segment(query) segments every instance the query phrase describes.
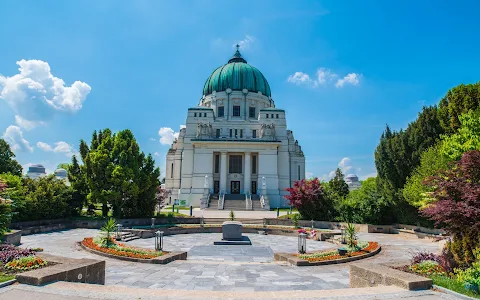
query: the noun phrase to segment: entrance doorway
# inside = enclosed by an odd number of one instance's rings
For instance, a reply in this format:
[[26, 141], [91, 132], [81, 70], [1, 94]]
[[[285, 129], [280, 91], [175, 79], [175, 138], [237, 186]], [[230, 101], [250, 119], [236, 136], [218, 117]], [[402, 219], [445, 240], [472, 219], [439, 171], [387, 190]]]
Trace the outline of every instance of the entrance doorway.
[[257, 194], [257, 181], [252, 181], [251, 186], [252, 191], [250, 192], [253, 194]]
[[231, 181], [231, 194], [240, 194], [240, 181]]
[[219, 182], [220, 181], [216, 180], [214, 182], [214, 194], [218, 194], [219, 192]]

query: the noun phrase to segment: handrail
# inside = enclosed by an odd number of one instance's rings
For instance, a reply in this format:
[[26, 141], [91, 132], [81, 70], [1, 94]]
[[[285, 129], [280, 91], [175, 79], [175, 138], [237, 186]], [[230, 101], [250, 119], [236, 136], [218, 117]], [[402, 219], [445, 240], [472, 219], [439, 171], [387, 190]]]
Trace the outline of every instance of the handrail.
[[207, 197], [206, 207], [208, 208], [209, 207], [211, 194], [209, 193]]
[[218, 207], [219, 210], [223, 210], [224, 208], [224, 203], [225, 193], [222, 189], [219, 194]]
[[251, 195], [250, 193], [246, 193], [245, 195], [246, 199], [246, 210], [253, 210], [253, 205]]
[[261, 195], [260, 200], [261, 207], [264, 208], [265, 206], [265, 202], [264, 195]]

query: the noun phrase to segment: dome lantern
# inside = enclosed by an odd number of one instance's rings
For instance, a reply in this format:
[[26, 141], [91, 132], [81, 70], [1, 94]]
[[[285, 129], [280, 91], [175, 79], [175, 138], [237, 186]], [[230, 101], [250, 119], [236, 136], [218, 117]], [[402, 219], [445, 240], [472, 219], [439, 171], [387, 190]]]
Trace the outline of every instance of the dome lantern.
[[240, 91], [247, 90], [250, 92], [258, 93], [258, 92], [267, 97], [271, 97], [271, 92], [270, 87], [266, 79], [260, 71], [256, 68], [247, 63], [247, 62], [242, 56], [239, 50], [240, 45], [236, 44], [236, 51], [230, 60], [224, 65], [219, 67], [210, 75], [205, 83], [203, 90], [203, 96], [211, 95], [215, 92], [220, 92], [227, 91], [227, 89], [231, 89], [233, 91]]

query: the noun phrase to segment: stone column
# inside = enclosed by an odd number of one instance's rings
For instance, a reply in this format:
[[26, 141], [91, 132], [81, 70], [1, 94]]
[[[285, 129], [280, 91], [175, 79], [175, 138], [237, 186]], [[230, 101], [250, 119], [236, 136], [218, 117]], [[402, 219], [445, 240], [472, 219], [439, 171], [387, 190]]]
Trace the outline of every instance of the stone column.
[[251, 191], [251, 153], [249, 152], [245, 152], [245, 156], [244, 173], [244, 192], [246, 193], [250, 193]]
[[227, 176], [227, 153], [226, 151], [222, 151], [221, 153], [220, 162], [220, 191], [222, 191], [226, 192]]

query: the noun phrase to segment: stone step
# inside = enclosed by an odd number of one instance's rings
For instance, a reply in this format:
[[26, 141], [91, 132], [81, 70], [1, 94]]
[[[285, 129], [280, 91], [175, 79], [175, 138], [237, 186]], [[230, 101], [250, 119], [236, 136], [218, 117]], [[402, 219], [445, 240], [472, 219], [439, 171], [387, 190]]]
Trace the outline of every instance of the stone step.
[[369, 300], [378, 299], [416, 299], [420, 300], [441, 299], [457, 299], [435, 291], [430, 290], [422, 291], [407, 291], [398, 287], [392, 286], [381, 286], [361, 288], [332, 289], [328, 290], [283, 290], [277, 293], [257, 291], [257, 292], [232, 290], [220, 291], [196, 290], [151, 288], [144, 288], [128, 286], [102, 285], [65, 282], [60, 281], [44, 286], [38, 287], [23, 285], [15, 285], [8, 287], [6, 291], [1, 292], [6, 297], [1, 299], [21, 299], [58, 300], [62, 299], [83, 300], [107, 300], [143, 299], [150, 300], [162, 298], [169, 299], [208, 299], [212, 300], [235, 299], [261, 299], [265, 300], [274, 299], [293, 299], [297, 298], [312, 299], [336, 299], [340, 300], [359, 299]]

